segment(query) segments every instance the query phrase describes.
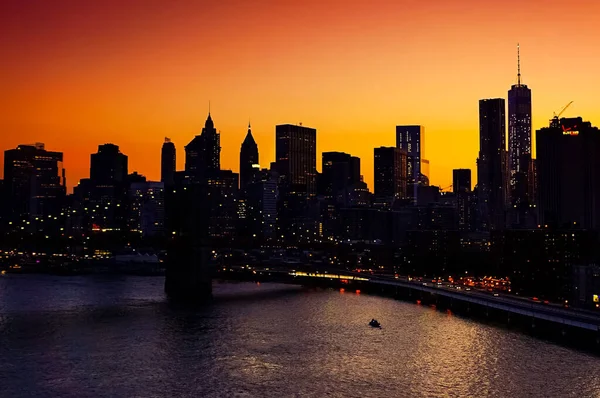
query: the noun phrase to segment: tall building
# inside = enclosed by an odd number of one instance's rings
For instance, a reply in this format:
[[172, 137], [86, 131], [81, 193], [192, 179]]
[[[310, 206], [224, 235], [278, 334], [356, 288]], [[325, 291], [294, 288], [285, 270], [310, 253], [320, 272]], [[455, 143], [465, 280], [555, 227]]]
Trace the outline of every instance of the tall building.
[[458, 228], [462, 231], [469, 231], [472, 227], [473, 221], [472, 206], [473, 198], [471, 178], [471, 169], [453, 169], [453, 193], [455, 194], [456, 204], [456, 211], [458, 215]]
[[360, 182], [360, 159], [349, 154], [341, 152], [322, 152], [322, 172], [321, 177], [324, 193], [326, 198], [334, 199], [343, 192], [349, 186]]
[[140, 233], [143, 238], [161, 236], [165, 233], [165, 207], [164, 203], [165, 197], [165, 183], [161, 182], [136, 182], [131, 184], [129, 192], [130, 198], [130, 231]]
[[407, 152], [397, 147], [380, 147], [374, 149], [374, 194], [378, 202], [392, 205], [395, 200], [407, 198]]
[[506, 216], [507, 184], [507, 168], [505, 115], [505, 100], [500, 98], [494, 99], [479, 100], [480, 144], [479, 156], [477, 161], [478, 171], [478, 198], [480, 217], [483, 229], [501, 229], [505, 227]]
[[234, 173], [230, 170], [220, 170], [216, 176], [207, 178], [207, 189], [208, 195], [205, 203], [209, 205], [210, 213], [209, 219], [207, 220], [209, 236], [215, 238], [231, 238], [235, 236], [238, 212], [239, 174]]
[[166, 186], [170, 186], [174, 185], [175, 181], [176, 163], [176, 149], [174, 144], [169, 138], [165, 138], [165, 142], [163, 144], [161, 152], [161, 180]]
[[298, 125], [285, 124], [276, 126], [276, 157], [278, 171], [284, 182], [287, 192], [301, 193], [307, 196], [314, 196], [316, 192], [316, 129]]
[[194, 137], [190, 143], [185, 148], [186, 155], [185, 166], [185, 171], [194, 181], [198, 182], [207, 177], [217, 175], [220, 169], [220, 154], [221, 150], [220, 143], [220, 135], [215, 128], [213, 121], [209, 112], [206, 122], [201, 134]]
[[4, 158], [4, 188], [6, 197], [7, 215], [9, 220], [30, 219], [40, 216], [55, 215], [60, 212], [62, 203], [66, 194], [65, 171], [63, 167], [63, 153], [46, 151], [44, 144], [38, 143], [34, 145], [20, 145], [15, 149], [5, 151]]
[[275, 172], [264, 169], [258, 172], [254, 180], [247, 185], [247, 226], [251, 236], [270, 239], [275, 237], [277, 225], [277, 203], [278, 197], [277, 176]]
[[556, 125], [540, 129], [536, 132], [537, 152], [537, 166], [539, 213], [539, 222], [543, 227], [600, 229], [600, 131], [589, 122], [584, 122], [580, 116], [576, 118], [562, 118]]
[[247, 134], [241, 146], [240, 155], [240, 189], [244, 191], [249, 183], [251, 183], [255, 175], [258, 173], [259, 157], [258, 147], [252, 135], [250, 122], [249, 124]]
[[511, 204], [516, 205], [529, 202], [528, 197], [528, 177], [532, 151], [531, 139], [532, 131], [532, 118], [531, 91], [526, 85], [521, 83], [520, 61], [519, 46], [518, 49], [518, 65], [517, 84], [511, 86], [511, 88], [508, 92], [508, 148]]
[[417, 199], [418, 185], [428, 185], [429, 169], [429, 161], [425, 159], [425, 138], [424, 127], [419, 125], [408, 125], [406, 126], [396, 126], [396, 147], [407, 152], [407, 185], [408, 189], [407, 194], [416, 203]]
[[98, 146], [98, 152], [91, 155], [90, 178], [77, 189], [77, 195], [88, 199], [87, 203], [83, 203], [84, 209], [88, 208], [89, 216], [85, 224], [93, 230], [98, 231], [125, 231], [127, 226], [128, 210], [127, 212], [129, 182], [128, 165], [128, 157], [120, 151], [118, 146], [113, 144], [106, 144]]
[[91, 181], [97, 184], [113, 183], [115, 182], [120, 183], [126, 181], [128, 173], [128, 157], [120, 152], [119, 147], [116, 145], [108, 143], [108, 144], [99, 145], [97, 153], [91, 155], [90, 176]]
[[471, 169], [453, 169], [453, 193], [466, 192], [470, 192], [472, 188], [471, 181]]

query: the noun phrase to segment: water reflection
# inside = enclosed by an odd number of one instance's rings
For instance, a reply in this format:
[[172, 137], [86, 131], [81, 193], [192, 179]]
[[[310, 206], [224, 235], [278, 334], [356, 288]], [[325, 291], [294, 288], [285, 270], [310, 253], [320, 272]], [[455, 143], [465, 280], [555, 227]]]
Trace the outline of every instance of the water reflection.
[[[42, 396], [91, 397], [137, 396], [150, 397], [176, 396], [205, 397], [256, 396], [359, 397], [405, 396], [594, 397], [600, 390], [600, 359], [499, 328], [483, 325], [422, 306], [351, 292], [327, 291], [268, 284], [215, 284], [215, 301], [194, 310], [178, 308], [166, 303], [161, 278], [57, 278], [28, 276], [0, 279], [0, 357], [4, 360], [0, 380], [5, 396], [34, 397]], [[367, 324], [372, 317], [382, 321], [383, 329], [370, 328]]]

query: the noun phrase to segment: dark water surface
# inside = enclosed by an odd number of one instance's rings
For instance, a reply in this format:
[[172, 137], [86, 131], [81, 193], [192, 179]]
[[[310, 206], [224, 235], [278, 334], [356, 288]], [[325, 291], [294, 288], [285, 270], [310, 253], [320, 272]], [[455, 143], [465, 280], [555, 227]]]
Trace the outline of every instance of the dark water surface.
[[[215, 301], [203, 308], [193, 311], [173, 308], [166, 303], [163, 288], [164, 279], [159, 277], [55, 277], [30, 275], [0, 277], [0, 397], [428, 397], [600, 397], [600, 358], [509, 331], [435, 311], [430, 308], [379, 297], [267, 284], [215, 284]], [[371, 317], [380, 320], [384, 328], [378, 330], [366, 326]]]

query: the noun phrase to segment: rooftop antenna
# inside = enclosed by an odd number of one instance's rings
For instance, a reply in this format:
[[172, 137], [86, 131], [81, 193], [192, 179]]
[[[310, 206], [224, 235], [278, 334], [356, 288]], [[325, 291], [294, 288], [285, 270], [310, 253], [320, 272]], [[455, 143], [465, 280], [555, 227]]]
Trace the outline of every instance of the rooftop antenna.
[[210, 116], [210, 101], [209, 99], [208, 108], [208, 112]]
[[518, 66], [518, 82], [517, 86], [520, 87], [521, 85], [521, 80], [520, 63], [520, 46], [518, 42], [517, 46], [517, 50]]

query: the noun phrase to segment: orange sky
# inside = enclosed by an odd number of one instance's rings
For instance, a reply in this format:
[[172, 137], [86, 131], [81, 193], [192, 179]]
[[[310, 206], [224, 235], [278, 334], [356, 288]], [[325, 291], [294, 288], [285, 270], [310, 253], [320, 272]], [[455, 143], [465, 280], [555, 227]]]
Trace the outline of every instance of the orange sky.
[[588, 0], [557, 1], [403, 0], [390, 1], [318, 0], [193, 1], [117, 0], [90, 1], [70, 0], [3, 0], [0, 21], [0, 146], [4, 151], [21, 143], [45, 142], [47, 149], [64, 151], [69, 186], [89, 175], [89, 156], [101, 143], [114, 142], [129, 156], [130, 168], [158, 180], [162, 139], [168, 135], [177, 145], [179, 170], [184, 167], [184, 147], [203, 127], [210, 99], [214, 124], [222, 132], [222, 167], [238, 171], [239, 149], [250, 117], [259, 148], [261, 165], [267, 167], [274, 157], [274, 132], [276, 123], [300, 123], [317, 129], [318, 160], [322, 151], [343, 150], [362, 159], [362, 174], [372, 190], [374, 146], [395, 145], [395, 124], [423, 124], [426, 130], [427, 156], [431, 162], [431, 183], [443, 186], [451, 185], [451, 169], [465, 167], [474, 169], [478, 148], [478, 99], [504, 97], [516, 78], [516, 42], [521, 44], [523, 81], [533, 90], [533, 129], [546, 125], [553, 112], [574, 99], [566, 116], [580, 115], [595, 124], [600, 125], [600, 32], [596, 20], [600, 13], [600, 1]]

